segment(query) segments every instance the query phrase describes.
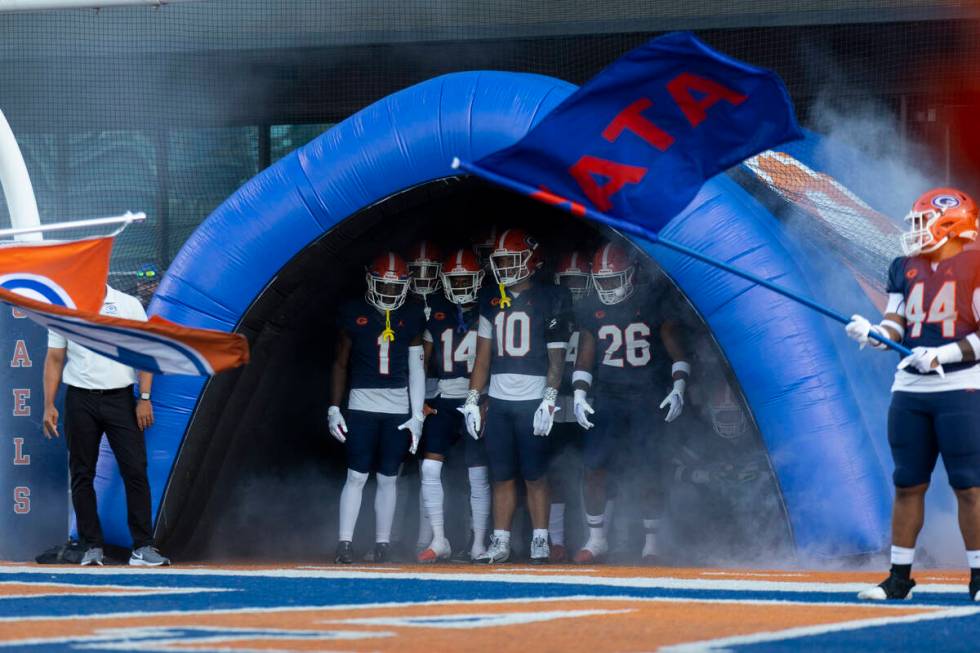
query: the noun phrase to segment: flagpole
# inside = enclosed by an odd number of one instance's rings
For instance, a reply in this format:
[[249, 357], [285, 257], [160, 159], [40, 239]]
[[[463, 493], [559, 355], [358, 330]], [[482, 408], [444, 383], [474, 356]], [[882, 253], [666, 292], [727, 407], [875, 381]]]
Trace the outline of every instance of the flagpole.
[[[602, 213], [583, 205], [576, 204], [573, 212], [571, 201], [554, 205], [572, 214], [582, 215], [598, 222], [639, 237], [687, 256], [755, 283], [809, 308], [845, 325], [850, 322], [850, 318], [836, 311], [787, 288], [768, 281], [750, 272], [741, 269], [660, 236], [652, 230]], [[533, 197], [541, 191], [522, 182], [505, 177], [474, 163], [454, 158], [451, 166], [455, 169], [460, 169], [522, 194]], [[898, 343], [871, 331], [869, 337], [905, 356], [911, 355], [912, 351]]]
[[120, 224], [124, 227], [136, 222], [142, 222], [146, 220], [146, 214], [142, 212], [134, 213], [128, 212], [119, 216], [87, 219], [26, 227], [0, 229], [0, 238], [5, 238], [32, 233], [45, 233], [92, 227]]

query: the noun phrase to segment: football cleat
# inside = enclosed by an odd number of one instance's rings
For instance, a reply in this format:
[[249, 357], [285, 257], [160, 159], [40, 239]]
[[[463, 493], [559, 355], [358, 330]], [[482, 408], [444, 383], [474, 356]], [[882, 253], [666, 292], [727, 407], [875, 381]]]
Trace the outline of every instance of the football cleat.
[[892, 572], [888, 578], [878, 585], [861, 591], [858, 595], [858, 599], [863, 600], [912, 599], [912, 588], [917, 584], [913, 579], [904, 578]]
[[439, 561], [451, 559], [452, 550], [448, 539], [443, 538], [440, 540], [435, 540], [417, 556], [417, 562], [425, 564], [431, 564]]
[[969, 587], [969, 593], [972, 601], [980, 602], [980, 577], [975, 577], [977, 578], [972, 578]]
[[424, 297], [437, 291], [440, 285], [442, 264], [440, 251], [434, 244], [429, 241], [424, 240], [417, 243], [411, 250], [406, 259], [406, 265], [411, 276], [410, 285], [410, 290], [413, 294]]
[[386, 542], [379, 542], [375, 544], [373, 555], [373, 562], [378, 563], [386, 563], [390, 562], [390, 544]]
[[510, 549], [509, 542], [506, 542], [499, 538], [494, 536], [488, 549], [483, 554], [473, 558], [473, 562], [479, 564], [493, 564], [507, 562], [510, 556]]
[[447, 300], [456, 305], [462, 305], [476, 302], [484, 278], [485, 272], [475, 255], [467, 249], [458, 249], [444, 260], [441, 267], [441, 275], [443, 291]]
[[634, 291], [635, 264], [631, 255], [623, 248], [613, 243], [607, 243], [598, 250], [593, 258], [591, 275], [598, 297], [603, 304], [610, 305], [618, 304], [631, 296]]
[[608, 542], [604, 539], [598, 539], [590, 538], [580, 551], [575, 556], [573, 561], [577, 564], [593, 564], [601, 561], [608, 551]]
[[977, 236], [978, 207], [970, 196], [956, 189], [950, 188], [938, 188], [926, 192], [916, 200], [910, 212], [904, 217], [909, 226], [909, 231], [901, 235], [901, 245], [905, 255], [912, 256], [937, 250], [952, 238], [959, 238], [970, 241], [975, 240]]
[[339, 541], [337, 547], [335, 557], [335, 564], [353, 564], [353, 554], [352, 543], [349, 541]]
[[592, 281], [590, 271], [590, 261], [588, 256], [581, 252], [573, 252], [563, 255], [556, 268], [555, 275], [555, 285], [566, 287], [570, 292], [575, 302], [590, 294], [592, 287]]
[[565, 546], [560, 544], [552, 544], [550, 548], [549, 562], [553, 564], [559, 564], [567, 562], [567, 552]]
[[545, 564], [549, 562], [550, 558], [550, 549], [547, 537], [536, 537], [532, 539], [530, 553], [530, 558], [529, 562], [532, 564]]
[[528, 234], [522, 229], [508, 229], [501, 233], [493, 250], [490, 254], [490, 264], [497, 283], [505, 287], [511, 286], [533, 275], [541, 265], [540, 252], [537, 240]]
[[367, 301], [376, 308], [382, 311], [392, 311], [401, 307], [406, 298], [410, 282], [410, 276], [407, 266], [402, 258], [398, 254], [388, 251], [375, 258], [367, 268], [366, 273], [367, 290], [366, 297]]

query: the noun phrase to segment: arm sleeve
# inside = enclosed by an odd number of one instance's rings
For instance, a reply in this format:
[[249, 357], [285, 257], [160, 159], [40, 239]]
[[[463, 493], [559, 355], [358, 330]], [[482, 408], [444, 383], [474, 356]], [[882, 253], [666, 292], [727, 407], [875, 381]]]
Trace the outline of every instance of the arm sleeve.
[[904, 297], [905, 291], [904, 263], [907, 259], [904, 257], [898, 257], [892, 261], [889, 267], [886, 291], [890, 296], [893, 293], [897, 293]]
[[575, 320], [570, 292], [563, 288], [557, 288], [558, 292], [552, 303], [552, 309], [546, 323], [546, 341], [549, 348], [565, 348], [575, 328]]
[[493, 326], [491, 322], [488, 318], [481, 314], [479, 319], [478, 336], [482, 338], [492, 339], [493, 335]]
[[408, 352], [409, 360], [409, 393], [411, 412], [412, 416], [418, 416], [422, 415], [425, 396], [425, 386], [424, 351], [421, 345], [409, 346]]
[[67, 347], [67, 341], [64, 337], [57, 333], [49, 330], [48, 333], [48, 347], [56, 349], [65, 348]]
[[435, 341], [430, 330], [429, 329], [425, 329], [422, 334], [422, 338], [424, 342], [428, 342], [431, 343]]

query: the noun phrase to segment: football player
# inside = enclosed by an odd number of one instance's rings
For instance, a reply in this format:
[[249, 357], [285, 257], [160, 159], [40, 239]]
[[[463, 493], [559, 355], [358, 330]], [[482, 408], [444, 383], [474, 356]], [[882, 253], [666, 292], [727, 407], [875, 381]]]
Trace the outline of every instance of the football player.
[[[674, 321], [663, 318], [656, 297], [650, 292], [636, 292], [636, 265], [631, 255], [619, 245], [608, 242], [597, 251], [592, 262], [592, 276], [597, 298], [579, 310], [580, 332], [576, 368], [573, 376], [574, 410], [578, 422], [585, 430], [583, 457], [585, 468], [583, 492], [589, 536], [585, 546], [574, 556], [577, 563], [592, 563], [602, 558], [609, 550], [604, 528], [604, 512], [606, 508], [606, 474], [620, 438], [624, 439], [634, 460], [657, 464], [660, 453], [654, 447], [657, 436], [650, 420], [650, 407], [645, 399], [657, 384], [654, 372], [660, 362], [655, 359], [652, 339], [658, 336], [672, 361], [671, 373], [672, 389], [658, 407], [667, 409], [664, 421], [671, 422], [681, 414], [686, 383], [690, 371]], [[642, 556], [645, 562], [655, 562], [658, 554], [656, 535], [664, 505], [658, 473], [647, 473], [644, 527], [646, 535]], [[589, 403], [586, 396], [595, 386], [595, 409]]]
[[490, 260], [490, 255], [495, 248], [498, 241], [501, 230], [497, 225], [491, 225], [480, 232], [480, 234], [474, 239], [473, 250], [481, 266], [487, 271], [491, 271]]
[[[579, 334], [576, 329], [570, 336], [566, 351], [563, 377], [557, 404], [554, 429], [550, 438], [553, 445], [553, 457], [549, 479], [551, 491], [551, 500], [549, 524], [550, 546], [550, 562], [555, 563], [565, 562], [567, 558], [564, 538], [566, 493], [570, 483], [569, 473], [571, 469], [569, 456], [564, 455], [576, 441], [582, 431], [576, 422], [573, 408], [572, 381], [578, 347]], [[555, 285], [563, 287], [569, 291], [574, 306], [592, 293], [591, 266], [591, 257], [583, 251], [573, 251], [562, 255], [555, 269], [554, 279]]]
[[[376, 543], [373, 560], [387, 562], [397, 494], [396, 481], [400, 465], [407, 452], [415, 453], [422, 431], [425, 378], [422, 339], [425, 319], [420, 305], [405, 302], [410, 279], [405, 261], [392, 251], [377, 257], [366, 269], [367, 292], [363, 298], [348, 302], [338, 311], [338, 333], [331, 380], [331, 404], [328, 410], [330, 434], [346, 446], [348, 474], [340, 499], [339, 539], [335, 562], [348, 564], [353, 561], [352, 542], [354, 528], [360, 508], [363, 488], [371, 471], [376, 471]], [[350, 386], [346, 415], [340, 408], [348, 381]]]
[[900, 361], [894, 379], [888, 419], [888, 438], [895, 465], [893, 476], [895, 492], [892, 520], [891, 570], [888, 579], [858, 594], [861, 599], [900, 599], [910, 597], [915, 582], [911, 577], [916, 541], [924, 520], [924, 499], [938, 455], [942, 455], [948, 478], [958, 500], [959, 522], [971, 571], [970, 599], [980, 599], [980, 392], [980, 251], [963, 248], [977, 237], [978, 208], [973, 199], [960, 190], [939, 187], [918, 197], [906, 219], [910, 230], [902, 235], [901, 244], [905, 255], [892, 261], [887, 283], [888, 301], [883, 320], [876, 326], [857, 314], [846, 327], [847, 334], [861, 344], [884, 350], [882, 345], [869, 337], [871, 332], [901, 342], [914, 353]]
[[[437, 397], [429, 402], [432, 412], [426, 422], [421, 445], [423, 453], [421, 468], [421, 504], [433, 533], [431, 541], [418, 556], [418, 562], [429, 563], [450, 558], [452, 552], [444, 527], [444, 494], [441, 477], [443, 463], [451, 447], [466, 430], [459, 410], [467, 396], [476, 355], [479, 314], [477, 304], [478, 294], [485, 274], [474, 254], [469, 249], [458, 249], [450, 254], [441, 265], [443, 296], [435, 296], [430, 301], [431, 313], [423, 336], [427, 368], [433, 371], [438, 384]], [[464, 455], [470, 482], [470, 499], [473, 522], [473, 541], [470, 553], [471, 559], [483, 555], [486, 550], [486, 532], [490, 509], [490, 489], [485, 450], [482, 442], [467, 436], [464, 441]]]
[[546, 475], [549, 447], [546, 437], [552, 429], [566, 346], [572, 327], [571, 302], [568, 293], [550, 283], [537, 283], [534, 276], [541, 263], [538, 241], [520, 229], [509, 229], [502, 232], [489, 258], [499, 292], [481, 293], [477, 353], [466, 402], [462, 408], [468, 432], [475, 437], [480, 431], [482, 418], [479, 406], [480, 394], [489, 382], [489, 405], [487, 410], [485, 439], [493, 488], [493, 513], [494, 531], [489, 549], [477, 562], [495, 563], [507, 561], [510, 555], [510, 532], [517, 499], [516, 479], [518, 475], [525, 481], [527, 501], [533, 529], [530, 558], [532, 563], [546, 563], [549, 558], [548, 529], [549, 493]]

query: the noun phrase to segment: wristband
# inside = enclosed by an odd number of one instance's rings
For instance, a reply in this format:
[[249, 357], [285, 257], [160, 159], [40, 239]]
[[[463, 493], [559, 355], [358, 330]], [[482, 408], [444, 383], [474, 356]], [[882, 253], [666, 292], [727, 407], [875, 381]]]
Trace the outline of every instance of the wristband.
[[672, 375], [677, 373], [681, 373], [689, 376], [691, 372], [691, 368], [690, 364], [684, 361], [678, 361], [673, 363], [671, 370]]
[[480, 391], [472, 389], [468, 391], [467, 396], [465, 402], [466, 405], [476, 405], [479, 403], [480, 395]]
[[963, 354], [962, 350], [957, 342], [954, 342], [938, 347], [936, 351], [937, 360], [940, 365], [963, 362]]
[[589, 372], [582, 370], [574, 370], [572, 377], [572, 382], [582, 381], [591, 386], [593, 381], [593, 375]]
[[543, 396], [543, 400], [549, 402], [553, 404], [556, 400], [558, 395], [558, 389], [551, 387], [546, 387]]

